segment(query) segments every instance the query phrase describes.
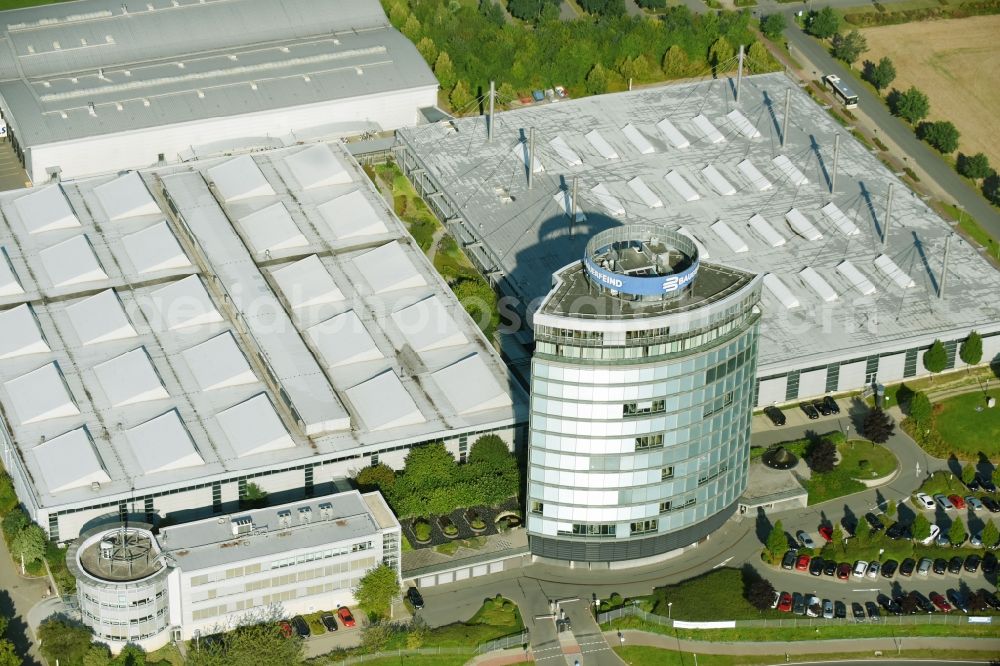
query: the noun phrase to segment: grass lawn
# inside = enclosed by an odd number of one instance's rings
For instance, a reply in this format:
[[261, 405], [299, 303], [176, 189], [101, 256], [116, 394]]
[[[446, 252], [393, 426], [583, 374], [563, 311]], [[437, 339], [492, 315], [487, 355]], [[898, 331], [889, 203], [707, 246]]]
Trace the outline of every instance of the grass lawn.
[[467, 655], [402, 655], [371, 660], [365, 659], [364, 664], [367, 666], [398, 666], [402, 664], [408, 666], [464, 666], [473, 655], [471, 652]]
[[[1000, 408], [986, 409], [984, 395], [977, 391], [945, 399], [935, 404], [935, 425], [940, 435], [949, 446], [968, 457], [975, 457], [981, 452], [990, 458], [996, 458], [1000, 451]], [[995, 390], [987, 392], [994, 398], [1000, 398], [1000, 391]], [[976, 411], [976, 407], [982, 407], [981, 411]]]
[[0, 11], [5, 10], [16, 9], [50, 4], [54, 4], [58, 2], [62, 2], [67, 0], [0, 0]]
[[504, 598], [498, 603], [496, 599], [487, 599], [479, 610], [466, 622], [447, 625], [430, 630], [424, 642], [424, 647], [473, 647], [494, 639], [520, 632], [525, 628], [517, 605]]
[[[645, 646], [626, 646], [613, 648], [616, 654], [627, 664], [647, 666], [692, 666], [694, 657], [690, 653]], [[761, 655], [745, 656], [698, 654], [698, 664], [706, 666], [751, 666], [759, 664], [771, 664], [777, 661], [774, 655]], [[899, 655], [904, 658], [917, 659], [983, 659], [983, 653], [970, 651], [924, 650], [920, 651], [904, 651]], [[873, 651], [860, 653], [839, 653], [819, 652], [814, 655], [798, 655], [794, 658], [796, 662], [866, 659], [873, 659]]]
[[319, 611], [312, 613], [303, 615], [303, 617], [306, 621], [313, 635], [319, 635], [327, 633], [327, 631], [320, 619], [322, 615], [332, 613], [332, 611]]
[[146, 655], [146, 666], [182, 666], [184, 663], [184, 659], [178, 650], [172, 643], [168, 643], [167, 645], [157, 650]]
[[731, 568], [721, 568], [678, 584], [654, 589], [651, 599], [653, 613], [664, 616], [668, 616], [668, 603], [672, 603], [670, 615], [675, 619], [694, 621], [703, 621], [725, 619], [746, 619], [777, 618], [785, 615], [775, 610], [758, 611], [743, 596], [744, 583], [741, 571]]
[[990, 235], [980, 223], [966, 212], [949, 203], [939, 202], [935, 207], [952, 219], [958, 221], [961, 230], [987, 250], [988, 254], [1000, 259], [1000, 243]]
[[841, 460], [838, 466], [843, 469], [853, 478], [859, 479], [883, 477], [892, 473], [898, 467], [898, 462], [894, 454], [884, 446], [874, 445], [868, 440], [852, 440], [838, 446], [838, 450], [841, 456]]

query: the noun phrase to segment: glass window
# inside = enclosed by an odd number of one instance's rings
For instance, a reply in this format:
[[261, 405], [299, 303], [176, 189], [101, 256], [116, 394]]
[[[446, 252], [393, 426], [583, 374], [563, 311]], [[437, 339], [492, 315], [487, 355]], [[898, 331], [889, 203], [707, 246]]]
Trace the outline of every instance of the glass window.
[[674, 475], [674, 466], [668, 466], [661, 469], [661, 480], [665, 480], [672, 479]]
[[658, 527], [658, 519], [650, 519], [631, 523], [630, 528], [631, 535], [643, 534], [657, 531]]

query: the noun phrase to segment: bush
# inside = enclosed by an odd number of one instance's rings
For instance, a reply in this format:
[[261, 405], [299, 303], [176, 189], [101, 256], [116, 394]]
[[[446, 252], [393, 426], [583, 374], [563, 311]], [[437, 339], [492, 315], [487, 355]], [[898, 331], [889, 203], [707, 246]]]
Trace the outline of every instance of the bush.
[[819, 473], [825, 473], [833, 470], [836, 463], [836, 447], [829, 439], [821, 438], [812, 443], [809, 448], [806, 455], [807, 462], [813, 471]]
[[979, 153], [970, 156], [963, 153], [959, 153], [956, 163], [956, 169], [963, 176], [974, 179], [982, 179], [988, 177], [992, 172], [988, 157], [983, 153]]
[[949, 121], [936, 121], [932, 122], [921, 122], [918, 126], [916, 132], [917, 136], [943, 154], [949, 154], [953, 152], [958, 148], [960, 135], [958, 129]]
[[995, 171], [984, 179], [981, 190], [985, 198], [990, 201], [993, 205], [1000, 206], [1000, 177]]
[[780, 13], [775, 13], [762, 17], [760, 24], [763, 34], [770, 39], [775, 40], [779, 39], [782, 35], [786, 27], [786, 21], [784, 15]]
[[928, 115], [930, 107], [929, 100], [925, 93], [912, 86], [905, 91], [892, 90], [886, 98], [891, 113], [913, 124], [917, 123]]
[[839, 19], [834, 10], [830, 7], [825, 7], [818, 12], [812, 10], [807, 17], [806, 26], [806, 32], [821, 39], [826, 39], [831, 37], [836, 34], [839, 28]]
[[421, 542], [426, 542], [430, 540], [431, 536], [431, 525], [425, 520], [421, 519], [413, 522], [413, 531], [416, 539]]

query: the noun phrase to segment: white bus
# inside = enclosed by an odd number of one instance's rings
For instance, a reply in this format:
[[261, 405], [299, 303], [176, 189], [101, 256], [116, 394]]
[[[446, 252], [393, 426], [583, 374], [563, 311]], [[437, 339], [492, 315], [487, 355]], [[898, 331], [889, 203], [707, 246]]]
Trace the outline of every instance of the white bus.
[[833, 91], [834, 95], [840, 100], [846, 109], [852, 109], [858, 107], [858, 96], [848, 87], [844, 84], [838, 76], [831, 74], [823, 77], [823, 81], [826, 86]]

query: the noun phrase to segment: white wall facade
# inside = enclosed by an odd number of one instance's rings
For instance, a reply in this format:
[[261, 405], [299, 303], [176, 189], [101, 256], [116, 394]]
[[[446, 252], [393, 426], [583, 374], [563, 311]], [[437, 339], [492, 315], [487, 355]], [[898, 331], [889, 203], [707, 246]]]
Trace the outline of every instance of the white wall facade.
[[758, 390], [757, 405], [762, 406], [785, 402], [787, 382], [787, 375], [760, 381]]
[[825, 393], [826, 389], [827, 368], [819, 369], [801, 373], [799, 380], [799, 396], [813, 396]]

